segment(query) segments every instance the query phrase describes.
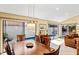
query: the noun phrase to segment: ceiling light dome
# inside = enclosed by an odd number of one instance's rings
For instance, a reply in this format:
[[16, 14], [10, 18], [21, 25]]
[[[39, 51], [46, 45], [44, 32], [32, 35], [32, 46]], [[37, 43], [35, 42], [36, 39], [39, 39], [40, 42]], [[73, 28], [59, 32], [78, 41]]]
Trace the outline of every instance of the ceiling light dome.
[[58, 12], [60, 8], [56, 8], [56, 9]]

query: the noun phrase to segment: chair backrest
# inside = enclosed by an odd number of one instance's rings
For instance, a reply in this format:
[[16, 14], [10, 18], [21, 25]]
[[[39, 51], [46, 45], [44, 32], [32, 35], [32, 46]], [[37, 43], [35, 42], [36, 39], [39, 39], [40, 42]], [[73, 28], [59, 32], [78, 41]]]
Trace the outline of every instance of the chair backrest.
[[49, 53], [44, 53], [44, 55], [59, 55], [60, 46], [59, 45], [58, 49]]
[[7, 43], [5, 48], [6, 52], [8, 55], [12, 55], [10, 46], [8, 42], [5, 43]]
[[25, 35], [23, 34], [19, 34], [21, 35], [17, 35], [17, 40], [19, 41], [23, 41], [25, 37]]
[[47, 49], [50, 49], [50, 39], [48, 35], [43, 35], [39, 36], [41, 37], [41, 43], [45, 45]]
[[35, 40], [38, 42], [40, 42], [40, 37], [39, 36], [35, 36]]
[[10, 55], [15, 55], [15, 53], [13, 48], [13, 46], [11, 50], [11, 47], [8, 41], [6, 43], [5, 49], [7, 54]]
[[12, 55], [15, 55], [14, 49], [12, 47]]

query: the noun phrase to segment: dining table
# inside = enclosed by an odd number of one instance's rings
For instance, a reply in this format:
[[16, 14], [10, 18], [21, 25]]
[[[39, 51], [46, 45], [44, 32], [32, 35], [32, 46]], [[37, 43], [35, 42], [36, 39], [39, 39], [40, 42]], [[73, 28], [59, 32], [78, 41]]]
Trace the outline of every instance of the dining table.
[[[13, 47], [15, 55], [43, 55], [45, 53], [50, 53], [50, 50], [46, 48], [47, 47], [43, 44], [36, 41], [31, 41], [33, 42], [25, 40], [24, 41], [20, 41], [13, 44]], [[32, 43], [33, 47], [29, 48], [27, 46], [28, 43]]]

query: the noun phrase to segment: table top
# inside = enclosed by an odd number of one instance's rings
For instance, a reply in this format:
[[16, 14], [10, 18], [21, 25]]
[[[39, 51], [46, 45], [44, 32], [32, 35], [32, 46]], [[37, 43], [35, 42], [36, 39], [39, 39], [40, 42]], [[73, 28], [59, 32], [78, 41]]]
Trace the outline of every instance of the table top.
[[31, 48], [27, 48], [26, 45], [28, 42], [26, 41], [19, 41], [21, 42], [14, 43], [13, 46], [15, 54], [16, 55], [43, 55], [43, 53], [49, 53], [50, 51], [45, 47], [46, 46], [40, 43], [35, 41], [30, 43], [33, 43], [33, 47]]

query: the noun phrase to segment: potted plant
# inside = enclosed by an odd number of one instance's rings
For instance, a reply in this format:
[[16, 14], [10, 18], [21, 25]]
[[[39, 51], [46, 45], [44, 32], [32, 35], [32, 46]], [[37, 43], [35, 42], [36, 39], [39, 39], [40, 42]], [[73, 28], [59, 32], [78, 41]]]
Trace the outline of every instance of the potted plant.
[[3, 33], [3, 42], [7, 40], [8, 38], [8, 34], [7, 33]]

